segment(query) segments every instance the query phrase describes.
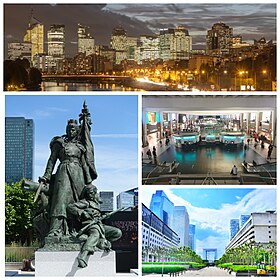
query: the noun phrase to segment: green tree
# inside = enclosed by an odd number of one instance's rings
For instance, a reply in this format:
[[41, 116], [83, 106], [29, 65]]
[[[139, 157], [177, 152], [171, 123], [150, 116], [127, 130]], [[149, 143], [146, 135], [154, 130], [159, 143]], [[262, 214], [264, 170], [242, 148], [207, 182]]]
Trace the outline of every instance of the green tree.
[[6, 244], [10, 244], [13, 242], [21, 243], [22, 245], [25, 244], [29, 246], [32, 241], [33, 237], [32, 224], [32, 220], [31, 213], [35, 208], [35, 204], [33, 201], [34, 194], [22, 190], [21, 186], [21, 182], [17, 182], [10, 185], [5, 184], [5, 224]]

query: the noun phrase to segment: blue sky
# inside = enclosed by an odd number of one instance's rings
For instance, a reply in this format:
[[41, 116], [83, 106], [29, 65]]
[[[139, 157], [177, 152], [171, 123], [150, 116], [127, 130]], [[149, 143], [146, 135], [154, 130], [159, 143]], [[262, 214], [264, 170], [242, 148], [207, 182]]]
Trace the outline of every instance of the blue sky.
[[196, 252], [202, 256], [203, 248], [218, 248], [218, 257], [222, 256], [225, 247], [229, 241], [229, 231], [230, 219], [239, 219], [242, 214], [249, 214], [253, 212], [260, 212], [268, 210], [276, 210], [276, 189], [268, 188], [214, 188], [173, 188], [164, 186], [156, 188], [148, 187], [143, 187], [141, 192], [142, 202], [149, 208], [152, 195], [157, 190], [163, 190], [169, 199], [177, 206], [185, 206], [189, 215], [190, 223], [196, 225]]
[[18, 95], [14, 96], [6, 96], [5, 101], [5, 116], [10, 117], [20, 116], [33, 119], [35, 126], [35, 149], [34, 153], [35, 159], [33, 180], [37, 180], [39, 176], [42, 176], [50, 153], [49, 144], [52, 137], [65, 134], [65, 129], [68, 119], [77, 119], [85, 99], [91, 114], [92, 124], [91, 134], [95, 150], [95, 162], [98, 174], [98, 179], [93, 182], [101, 190], [114, 190], [116, 196], [120, 192], [137, 186], [138, 169], [137, 168], [138, 140], [137, 136], [138, 132], [138, 105], [137, 96], [113, 96], [85, 95], [87, 96], [51, 95], [45, 96], [39, 95], [23, 96]]

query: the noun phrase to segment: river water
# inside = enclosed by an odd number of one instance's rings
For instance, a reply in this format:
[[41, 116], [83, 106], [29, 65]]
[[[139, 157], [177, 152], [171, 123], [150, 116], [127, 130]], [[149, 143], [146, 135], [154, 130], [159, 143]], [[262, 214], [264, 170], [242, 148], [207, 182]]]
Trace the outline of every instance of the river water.
[[103, 83], [105, 84], [99, 83], [100, 84], [82, 83], [67, 83], [47, 82], [43, 82], [41, 86], [42, 91], [141, 91], [141, 89], [134, 88], [122, 86], [122, 85]]

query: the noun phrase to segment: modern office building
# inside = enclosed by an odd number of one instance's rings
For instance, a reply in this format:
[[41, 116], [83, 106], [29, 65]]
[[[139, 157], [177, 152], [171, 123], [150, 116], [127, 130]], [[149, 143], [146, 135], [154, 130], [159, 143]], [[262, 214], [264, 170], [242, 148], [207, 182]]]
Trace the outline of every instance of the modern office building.
[[44, 53], [44, 25], [31, 14], [30, 21], [23, 40], [26, 43], [31, 43], [31, 60], [33, 61], [34, 56], [37, 54]]
[[250, 217], [250, 215], [241, 215], [240, 218], [240, 228], [244, 227], [243, 226], [247, 221]]
[[117, 209], [131, 207], [137, 206], [138, 204], [138, 188], [136, 188], [123, 192], [121, 192], [117, 197]]
[[141, 36], [140, 37], [140, 61], [137, 63], [141, 63], [146, 60], [151, 61], [155, 60], [159, 58], [159, 36], [151, 35], [143, 35]]
[[266, 246], [272, 241], [277, 243], [277, 213], [274, 211], [265, 211], [267, 212], [257, 213], [258, 212], [251, 213], [250, 217], [230, 241], [226, 247], [226, 251], [227, 250], [238, 247], [245, 243], [254, 242], [261, 245]]
[[180, 240], [176, 232], [174, 231], [163, 221], [154, 213], [143, 204], [142, 205], [142, 247], [164, 247], [168, 248], [173, 247], [178, 247]]
[[164, 223], [170, 227], [172, 227], [173, 223], [172, 222], [173, 218], [173, 214], [174, 204], [173, 204], [162, 190], [157, 190], [155, 194], [152, 195], [152, 198], [150, 204], [150, 210], [161, 219]]
[[32, 119], [26, 119], [22, 117], [6, 117], [5, 120], [5, 182], [9, 184], [19, 181], [24, 178], [33, 180], [33, 160], [34, 138], [34, 125]]
[[212, 55], [219, 56], [223, 56], [227, 54], [229, 54], [230, 49], [232, 46], [233, 28], [231, 28], [223, 22], [219, 22], [214, 24], [211, 29], [207, 31], [206, 42], [206, 53]]
[[194, 251], [196, 251], [196, 226], [192, 224], [189, 224], [189, 233], [188, 246]]
[[115, 62], [118, 66], [122, 61], [127, 59], [127, 35], [126, 30], [122, 29], [124, 28], [120, 26], [115, 28], [114, 28], [111, 35], [111, 48], [115, 50], [116, 54], [116, 58]]
[[85, 53], [86, 56], [93, 54], [94, 54], [95, 50], [95, 41], [93, 37], [90, 33], [90, 27], [84, 25], [78, 24], [78, 53]]
[[180, 246], [188, 246], [189, 244], [189, 216], [187, 210], [185, 206], [174, 206], [173, 215], [172, 229], [177, 233], [180, 239]]
[[50, 25], [50, 27], [47, 33], [48, 45], [48, 55], [58, 59], [63, 59], [65, 56], [65, 25], [52, 24], [54, 25]]
[[178, 26], [175, 28], [160, 29], [159, 40], [159, 50], [160, 58], [164, 60], [162, 61], [175, 60], [186, 60], [190, 58], [192, 47], [192, 39], [188, 31], [185, 27], [181, 26]]
[[231, 219], [230, 222], [230, 239], [232, 239], [236, 234], [239, 230], [240, 226], [239, 228], [239, 219]]
[[100, 199], [102, 203], [100, 205], [100, 210], [103, 212], [112, 212], [114, 208], [114, 192], [112, 191], [100, 191], [99, 193]]
[[16, 60], [17, 58], [22, 59], [28, 59], [30, 63], [31, 61], [31, 50], [32, 44], [30, 43], [23, 43], [25, 42], [18, 43], [14, 42], [12, 43], [8, 43], [8, 59], [11, 60]]

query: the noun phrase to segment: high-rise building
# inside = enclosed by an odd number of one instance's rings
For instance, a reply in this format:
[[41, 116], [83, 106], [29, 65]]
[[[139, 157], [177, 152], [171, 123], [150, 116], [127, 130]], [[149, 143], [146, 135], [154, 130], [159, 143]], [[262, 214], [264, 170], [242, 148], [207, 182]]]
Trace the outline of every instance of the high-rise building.
[[28, 27], [24, 36], [24, 40], [23, 41], [27, 43], [31, 43], [31, 60], [33, 61], [34, 56], [37, 54], [44, 53], [44, 25], [32, 15], [34, 14], [32, 12], [31, 15]]
[[8, 43], [8, 59], [10, 60], [14, 60], [18, 58], [21, 59], [28, 59], [31, 63], [31, 50], [32, 44], [30, 43], [22, 43], [24, 42], [18, 43], [14, 42], [12, 43]]
[[228, 54], [232, 45], [233, 30], [234, 29], [229, 27], [229, 26], [222, 22], [218, 22], [220, 23], [215, 23], [212, 27], [212, 29], [207, 31], [206, 42], [206, 53], [210, 55], [221, 56]]
[[190, 55], [191, 55], [192, 45], [192, 38], [189, 34], [188, 30], [184, 27], [182, 26], [178, 26], [175, 28], [160, 29], [159, 40], [159, 50], [160, 58], [164, 60], [162, 61], [173, 60], [184, 60], [189, 59]]
[[140, 61], [137, 63], [140, 63], [144, 60], [149, 60], [149, 61], [158, 59], [159, 57], [159, 36], [149, 35], [143, 35], [141, 36], [140, 37], [140, 53], [139, 58], [140, 56]]
[[180, 246], [188, 246], [189, 234], [189, 216], [187, 210], [185, 206], [174, 206], [173, 215], [173, 219], [171, 228], [177, 233], [180, 239]]
[[250, 215], [241, 215], [240, 218], [240, 228], [244, 227], [243, 226], [247, 221], [250, 217]]
[[157, 190], [155, 194], [152, 195], [152, 198], [150, 204], [150, 210], [156, 215], [166, 224], [170, 227], [172, 227], [172, 222], [174, 205], [169, 199], [164, 192], [165, 191], [160, 190]]
[[226, 247], [226, 251], [227, 250], [241, 246], [246, 243], [250, 242], [254, 242], [257, 244], [263, 245], [265, 248], [271, 242], [276, 242], [277, 238], [277, 213], [274, 211], [268, 211], [264, 212], [259, 212], [251, 213], [250, 217], [230, 241]]
[[196, 232], [195, 227], [196, 229], [195, 225], [191, 224], [189, 224], [189, 235], [188, 246], [194, 251], [196, 251]]
[[84, 25], [78, 24], [78, 53], [85, 53], [86, 56], [93, 54], [94, 54], [95, 50], [95, 41], [91, 34], [90, 33], [90, 27]]
[[239, 230], [239, 219], [231, 219], [230, 222], [230, 239], [232, 239], [236, 234]]
[[63, 59], [65, 56], [65, 27], [64, 25], [52, 24], [54, 25], [50, 25], [50, 27], [47, 33], [48, 45], [48, 55], [58, 59]]
[[119, 209], [125, 207], [133, 207], [138, 205], [138, 188], [136, 188], [123, 192], [121, 192], [117, 197], [117, 209]]
[[103, 202], [100, 205], [100, 210], [104, 212], [112, 212], [114, 207], [113, 208], [114, 202], [114, 192], [112, 191], [101, 191], [99, 192], [100, 200]]
[[26, 119], [23, 117], [6, 117], [5, 120], [5, 182], [9, 184], [15, 182], [17, 182], [24, 178], [28, 179], [32, 179], [33, 173], [33, 158], [34, 136], [34, 127], [32, 119]]
[[[177, 247], [179, 244], [179, 238], [176, 232], [165, 223], [154, 213], [143, 204], [142, 205], [142, 248], [161, 247], [168, 248], [173, 247]], [[144, 259], [145, 261], [152, 260], [153, 256], [146, 256]]]
[[119, 26], [119, 27], [114, 28], [111, 36], [111, 45], [112, 49], [114, 49], [116, 53], [116, 60], [115, 62], [118, 66], [121, 62], [122, 61], [127, 59], [127, 34], [123, 27]]

